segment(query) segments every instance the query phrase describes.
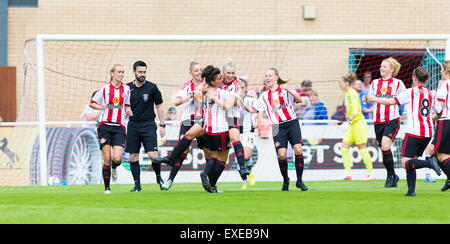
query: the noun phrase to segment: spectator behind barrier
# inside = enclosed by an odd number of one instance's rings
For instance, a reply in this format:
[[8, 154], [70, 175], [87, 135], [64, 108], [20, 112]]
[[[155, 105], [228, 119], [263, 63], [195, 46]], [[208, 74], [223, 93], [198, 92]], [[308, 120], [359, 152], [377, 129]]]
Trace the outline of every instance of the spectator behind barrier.
[[374, 104], [370, 103], [366, 103], [366, 102], [362, 100], [362, 97], [366, 96], [369, 94], [363, 90], [363, 82], [360, 80], [355, 80], [355, 81], [352, 86], [354, 90], [355, 89], [358, 92], [361, 104], [362, 111], [365, 118], [366, 119], [372, 119], [373, 113], [373, 108]]
[[[97, 121], [98, 118], [100, 114], [100, 111], [94, 109], [89, 106], [89, 103], [87, 103], [84, 108], [81, 115], [82, 121], [90, 122], [91, 121]], [[95, 128], [97, 126], [95, 125], [87, 124], [86, 122], [86, 124], [82, 124], [82, 127], [91, 127]], [[92, 99], [97, 92], [98, 90], [92, 92], [90, 99]]]
[[165, 120], [170, 121], [178, 120], [177, 119], [177, 112], [175, 107], [171, 107], [168, 109], [168, 113], [167, 116]]
[[370, 71], [366, 71], [365, 73], [364, 71], [363, 77], [361, 91], [362, 92], [366, 94], [369, 94], [369, 90], [372, 80], [372, 73]]
[[302, 103], [295, 103], [294, 108], [296, 112], [297, 117], [301, 119], [303, 119], [304, 116], [306, 112], [306, 109], [310, 107], [312, 105], [311, 104], [309, 100], [309, 96], [312, 89], [312, 84], [311, 80], [307, 79], [302, 81], [300, 89], [296, 89], [297, 93], [301, 96], [302, 100]]
[[[303, 117], [303, 120], [328, 120], [328, 114], [327, 109], [324, 104], [324, 103], [319, 100], [318, 94], [316, 91], [312, 90], [310, 92], [309, 99], [311, 106], [307, 108]], [[320, 125], [324, 125], [327, 123], [320, 123]]]
[[[331, 117], [332, 120], [335, 120], [342, 121], [342, 122], [346, 120], [345, 115], [346, 112], [345, 105], [338, 105], [336, 109], [336, 111]], [[340, 124], [342, 123], [337, 123]]]

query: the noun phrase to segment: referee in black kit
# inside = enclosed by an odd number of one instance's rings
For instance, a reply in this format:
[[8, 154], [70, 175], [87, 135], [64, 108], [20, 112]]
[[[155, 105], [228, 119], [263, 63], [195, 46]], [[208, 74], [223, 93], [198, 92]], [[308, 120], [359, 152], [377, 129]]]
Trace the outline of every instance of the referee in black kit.
[[147, 64], [142, 61], [136, 61], [133, 66], [133, 72], [135, 76], [135, 80], [127, 84], [130, 88], [131, 93], [130, 102], [131, 108], [133, 115], [129, 120], [127, 127], [127, 135], [125, 152], [130, 153], [130, 166], [135, 185], [131, 192], [137, 192], [141, 191], [140, 178], [140, 173], [139, 154], [142, 143], [146, 152], [152, 161], [152, 166], [156, 176], [156, 180], [161, 189], [163, 182], [160, 173], [161, 171], [159, 163], [153, 161], [152, 159], [158, 156], [157, 139], [155, 118], [154, 105], [156, 106], [157, 112], [160, 122], [160, 136], [165, 137], [164, 111], [162, 104], [163, 102], [161, 93], [156, 84], [146, 80]]

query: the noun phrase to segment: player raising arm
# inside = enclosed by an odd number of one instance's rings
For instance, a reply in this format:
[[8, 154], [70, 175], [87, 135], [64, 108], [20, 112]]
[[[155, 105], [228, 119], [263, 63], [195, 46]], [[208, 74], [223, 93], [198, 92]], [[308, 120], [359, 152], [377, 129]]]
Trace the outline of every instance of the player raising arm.
[[[124, 75], [124, 69], [122, 65], [116, 63], [110, 70], [111, 77], [110, 82], [102, 87], [91, 100], [90, 107], [96, 110], [101, 110], [97, 131], [99, 140], [100, 148], [102, 152], [104, 162], [102, 172], [105, 189], [105, 194], [109, 194], [111, 192], [110, 187], [110, 182], [111, 174], [116, 177], [115, 168], [121, 164], [123, 151], [126, 138], [126, 131], [127, 117], [133, 116], [130, 106], [130, 89], [128, 85], [122, 83]], [[112, 149], [112, 156], [111, 153], [111, 147]]]
[[295, 156], [295, 163], [297, 179], [296, 187], [304, 191], [308, 190], [302, 179], [304, 164], [302, 149], [303, 144], [300, 127], [294, 108], [294, 100], [297, 102], [303, 102], [299, 94], [294, 90], [285, 85], [288, 82], [280, 78], [277, 69], [271, 68], [265, 72], [265, 81], [269, 89], [261, 94], [255, 105], [251, 108], [244, 105], [247, 111], [259, 112], [257, 121], [258, 125], [264, 110], [267, 114], [272, 125], [273, 138], [278, 159], [279, 166], [283, 179], [282, 191], [288, 191], [290, 180], [288, 176], [287, 151], [288, 140], [293, 148]]
[[[189, 70], [191, 77], [189, 81], [182, 84], [175, 99], [175, 106], [183, 106], [183, 113], [181, 119], [180, 131], [178, 140], [181, 140], [189, 129], [202, 119], [202, 113], [203, 105], [202, 101], [203, 97], [201, 90], [203, 86], [201, 74], [203, 69], [200, 63], [194, 61], [190, 63]], [[189, 152], [189, 146], [187, 149], [174, 159], [174, 163], [171, 169], [169, 177], [162, 187], [165, 190], [169, 190], [177, 174]], [[202, 149], [202, 139], [197, 138], [198, 147]]]
[[404, 196], [415, 196], [416, 170], [425, 167], [434, 169], [439, 176], [441, 171], [436, 162], [432, 160], [421, 160], [417, 158], [422, 155], [430, 140], [432, 135], [432, 125], [431, 110], [434, 106], [432, 93], [425, 85], [429, 78], [428, 72], [422, 67], [417, 67], [413, 72], [413, 87], [408, 89], [397, 96], [393, 98], [379, 98], [372, 95], [367, 96], [367, 101], [388, 105], [405, 105], [408, 121], [402, 148], [402, 166], [406, 171], [407, 177], [408, 193]]

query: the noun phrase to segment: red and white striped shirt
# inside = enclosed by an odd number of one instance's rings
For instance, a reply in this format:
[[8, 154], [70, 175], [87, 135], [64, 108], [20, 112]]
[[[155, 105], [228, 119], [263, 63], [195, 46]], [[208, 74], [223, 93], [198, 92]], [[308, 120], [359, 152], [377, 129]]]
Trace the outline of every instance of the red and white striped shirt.
[[[203, 131], [207, 134], [216, 134], [225, 132], [229, 130], [229, 127], [227, 119], [227, 111], [222, 107], [218, 106], [218, 104], [211, 101], [207, 96], [205, 100], [204, 115], [204, 120]], [[229, 92], [219, 88], [216, 88], [217, 98], [225, 101], [232, 96]]]
[[[377, 97], [382, 98], [393, 98], [406, 90], [404, 83], [400, 80], [395, 78], [391, 78], [387, 80], [380, 79], [376, 79], [372, 81], [369, 91], [369, 93]], [[400, 117], [399, 112], [399, 105], [385, 105], [377, 103], [374, 107], [373, 116], [375, 124], [385, 123], [396, 119]]]
[[439, 84], [440, 86], [437, 91], [436, 98], [437, 102], [443, 102], [444, 104], [443, 108], [442, 106], [441, 119], [450, 119], [450, 79], [448, 79]]
[[411, 134], [422, 138], [427, 137], [432, 137], [433, 129], [433, 125], [431, 115], [431, 110], [434, 105], [434, 101], [432, 93], [427, 87], [421, 86], [415, 86], [417, 87], [410, 88], [400, 94], [394, 98], [398, 105], [405, 105], [405, 109], [407, 113], [408, 117], [407, 128], [405, 133]]
[[125, 128], [127, 123], [127, 119], [125, 111], [125, 106], [130, 106], [130, 89], [128, 85], [121, 83], [120, 87], [115, 87], [109, 82], [100, 89], [91, 100], [91, 103], [96, 103], [101, 105], [106, 104], [108, 105], [108, 109], [102, 110], [98, 120], [99, 124], [108, 123], [117, 124]]
[[[229, 92], [239, 99], [240, 95], [240, 84], [236, 76], [229, 84], [223, 84], [225, 85], [221, 88]], [[231, 118], [240, 118], [240, 111], [238, 106], [235, 106], [229, 110], [227, 116]]]
[[[198, 100], [194, 101], [194, 100], [195, 99], [191, 98], [190, 99], [186, 101], [183, 105], [183, 112], [181, 118], [181, 120], [185, 120], [192, 119], [192, 120], [196, 117], [200, 117], [202, 112], [202, 106], [203, 108], [202, 100]], [[190, 81], [183, 83], [179, 90], [177, 97], [177, 98], [181, 98], [183, 99], [192, 95], [196, 88], [195, 84], [191, 79]]]
[[294, 104], [294, 98], [286, 89], [282, 89], [279, 87], [274, 91], [265, 91], [261, 94], [253, 108], [257, 112], [265, 110], [268, 115], [271, 124], [278, 124], [292, 120], [297, 118], [296, 115], [293, 104]]

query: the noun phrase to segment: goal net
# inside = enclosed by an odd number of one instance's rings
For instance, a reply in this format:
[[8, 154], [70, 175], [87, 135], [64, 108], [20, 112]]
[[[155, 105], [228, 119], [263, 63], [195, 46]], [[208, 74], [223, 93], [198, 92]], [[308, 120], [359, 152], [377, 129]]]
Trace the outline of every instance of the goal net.
[[[153, 36], [66, 35], [39, 35], [24, 44], [24, 73], [19, 72], [17, 86], [18, 117], [16, 123], [2, 123], [0, 129], [7, 143], [1, 156], [0, 185], [45, 185], [49, 183], [72, 184], [99, 184], [102, 180], [101, 173], [102, 159], [94, 123], [82, 121], [82, 113], [94, 92], [109, 80], [109, 68], [114, 64], [122, 64], [125, 68], [125, 83], [133, 80], [132, 66], [135, 61], [142, 60], [148, 64], [147, 79], [157, 84], [163, 95], [165, 111], [172, 105], [180, 85], [189, 80], [189, 63], [194, 60], [205, 66], [211, 64], [220, 68], [230, 60], [237, 66], [236, 75], [248, 78], [249, 91], [256, 93], [263, 88], [264, 72], [271, 67], [277, 68], [282, 78], [291, 80], [287, 85], [298, 90], [304, 80], [312, 80], [312, 88], [318, 95], [318, 99], [327, 109], [326, 120], [308, 119], [299, 113], [304, 143], [303, 149], [305, 160], [304, 180], [333, 180], [343, 169], [339, 147], [344, 133], [334, 115], [343, 101], [343, 94], [338, 85], [339, 78], [353, 71], [363, 81], [365, 76], [375, 79], [380, 77], [379, 68], [382, 59], [393, 56], [403, 65], [397, 78], [404, 81], [407, 87], [411, 86], [411, 71], [418, 66], [424, 66], [431, 74], [430, 88], [435, 89], [440, 79], [439, 62], [444, 62], [447, 43], [445, 35], [426, 35], [272, 36]], [[272, 140], [256, 137], [252, 160], [256, 163], [253, 170], [257, 181], [280, 181], [281, 177]], [[203, 154], [194, 141], [189, 154], [174, 182], [200, 182], [199, 173], [206, 166]], [[160, 156], [166, 156], [177, 142], [179, 120], [169, 122], [166, 136], [158, 139]], [[369, 147], [378, 178], [384, 179], [385, 174], [380, 152], [374, 138], [373, 125], [369, 125]], [[140, 158], [142, 183], [155, 183], [155, 176], [148, 156], [141, 151]], [[232, 150], [226, 168], [219, 181], [240, 181]], [[118, 171], [119, 175], [118, 183], [128, 184], [133, 182], [128, 161], [128, 155], [124, 155], [123, 162]], [[356, 148], [351, 148], [353, 170], [363, 173], [364, 166]], [[403, 135], [401, 130], [394, 143], [395, 167], [400, 168], [400, 151]], [[291, 180], [295, 180], [295, 170], [290, 157], [289, 172]], [[162, 166], [163, 179], [167, 178], [170, 168]], [[19, 160], [12, 160], [9, 152], [14, 152]], [[179, 117], [182, 107], [177, 107]]]

